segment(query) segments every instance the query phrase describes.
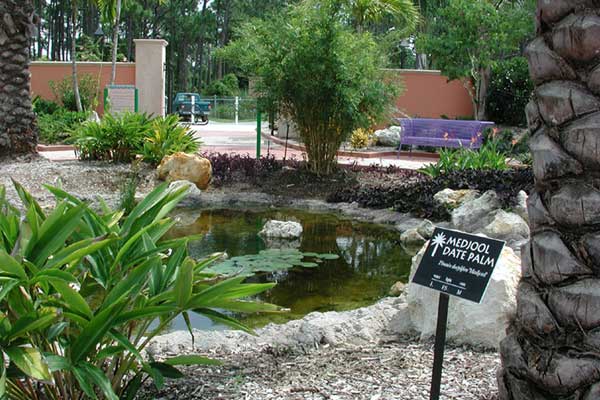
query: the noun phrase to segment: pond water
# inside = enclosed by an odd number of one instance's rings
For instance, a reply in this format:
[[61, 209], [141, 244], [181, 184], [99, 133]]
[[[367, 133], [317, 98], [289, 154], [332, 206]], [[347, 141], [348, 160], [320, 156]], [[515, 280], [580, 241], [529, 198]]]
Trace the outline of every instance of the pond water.
[[[303, 230], [298, 249], [303, 252], [330, 253], [339, 255], [339, 259], [322, 261], [317, 268], [296, 268], [283, 272], [263, 274], [250, 279], [256, 282], [278, 282], [274, 288], [260, 295], [261, 300], [288, 308], [289, 312], [281, 314], [256, 314], [235, 316], [254, 329], [270, 322], [282, 323], [301, 318], [312, 311], [344, 311], [372, 304], [386, 295], [397, 280], [406, 281], [410, 270], [411, 257], [400, 246], [398, 233], [380, 225], [355, 222], [327, 214], [311, 213], [295, 210], [242, 211], [238, 210], [207, 210], [186, 215], [196, 221], [191, 224], [173, 228], [169, 236], [176, 237], [193, 234], [204, 234], [203, 238], [190, 243], [190, 255], [195, 258], [201, 258], [212, 253], [224, 251], [230, 256], [254, 254], [267, 248], [267, 244], [258, 234], [266, 222], [271, 219], [296, 221], [302, 224]], [[199, 329], [226, 329], [213, 323], [204, 317], [192, 315], [192, 325]], [[176, 321], [172, 329], [185, 329], [184, 321]]]

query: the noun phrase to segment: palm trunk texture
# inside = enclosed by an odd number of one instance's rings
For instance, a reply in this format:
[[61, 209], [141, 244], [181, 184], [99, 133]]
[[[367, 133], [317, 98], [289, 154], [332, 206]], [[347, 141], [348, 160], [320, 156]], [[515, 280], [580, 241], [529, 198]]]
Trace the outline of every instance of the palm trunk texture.
[[528, 207], [532, 237], [522, 252], [522, 276], [517, 295], [517, 314], [508, 329], [508, 336], [501, 344], [502, 369], [497, 373], [501, 400], [541, 399], [600, 400], [600, 3], [596, 0], [539, 0], [537, 12], [538, 37], [529, 44], [526, 52], [529, 62], [530, 74], [536, 86], [533, 99], [526, 107], [529, 127], [532, 133], [530, 145], [534, 160], [533, 167], [536, 181], [535, 190], [529, 198]]
[[30, 39], [35, 35], [35, 27], [38, 21], [34, 11], [33, 3], [29, 0], [1, 0], [0, 5], [0, 156], [35, 152], [37, 141], [37, 130], [30, 95], [29, 52]]

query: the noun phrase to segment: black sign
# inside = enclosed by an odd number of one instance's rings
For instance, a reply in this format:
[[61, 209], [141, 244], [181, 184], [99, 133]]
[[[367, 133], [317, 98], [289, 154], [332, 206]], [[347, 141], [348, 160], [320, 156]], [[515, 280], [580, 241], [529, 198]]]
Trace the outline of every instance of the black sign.
[[479, 303], [482, 299], [497, 261], [504, 246], [505, 242], [452, 230], [436, 228], [414, 276], [412, 282], [445, 293]]

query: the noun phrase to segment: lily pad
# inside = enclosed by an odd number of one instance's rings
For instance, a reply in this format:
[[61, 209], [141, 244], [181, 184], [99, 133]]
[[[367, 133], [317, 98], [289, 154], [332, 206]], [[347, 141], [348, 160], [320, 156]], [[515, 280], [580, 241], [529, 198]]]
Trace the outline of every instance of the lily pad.
[[257, 254], [233, 257], [225, 261], [206, 269], [206, 271], [222, 275], [250, 275], [261, 272], [275, 272], [288, 270], [294, 267], [311, 268], [315, 268], [324, 260], [332, 260], [337, 259], [340, 257], [335, 254], [304, 253], [296, 249], [268, 249], [262, 251]]

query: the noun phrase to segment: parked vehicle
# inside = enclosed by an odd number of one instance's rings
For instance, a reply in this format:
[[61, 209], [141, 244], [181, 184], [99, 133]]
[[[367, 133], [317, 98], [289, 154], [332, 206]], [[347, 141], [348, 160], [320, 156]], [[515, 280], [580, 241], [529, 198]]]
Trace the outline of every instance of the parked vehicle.
[[177, 94], [173, 102], [173, 106], [172, 111], [180, 116], [182, 119], [191, 121], [193, 116], [195, 121], [201, 122], [203, 125], [208, 123], [209, 114], [211, 110], [211, 103], [207, 101], [203, 101], [198, 93], [177, 93]]

